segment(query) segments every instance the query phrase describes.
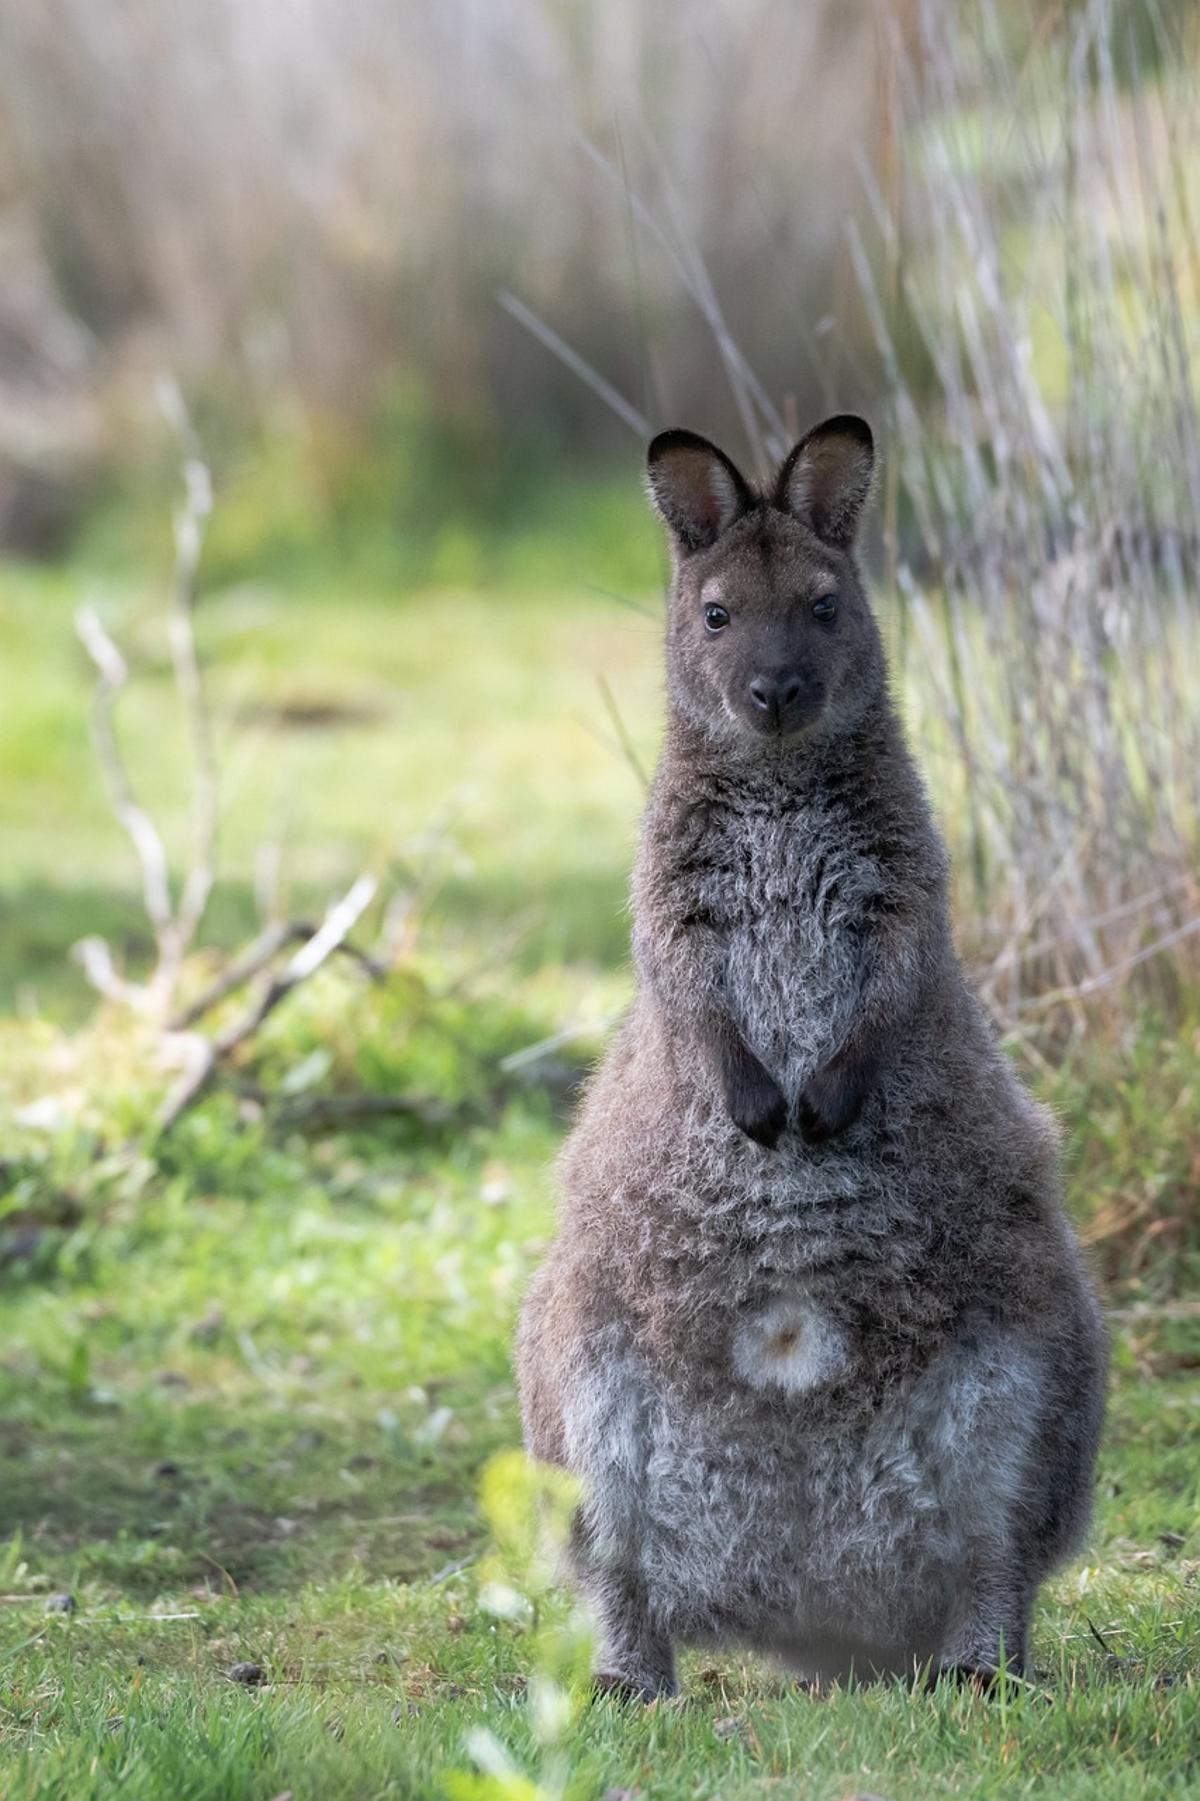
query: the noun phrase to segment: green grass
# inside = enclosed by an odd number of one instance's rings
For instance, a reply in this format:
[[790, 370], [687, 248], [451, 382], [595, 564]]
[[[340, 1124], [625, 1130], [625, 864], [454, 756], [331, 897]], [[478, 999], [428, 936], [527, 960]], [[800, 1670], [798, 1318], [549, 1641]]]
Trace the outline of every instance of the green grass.
[[[223, 590], [204, 602], [200, 626], [225, 753], [224, 886], [208, 930], [218, 941], [250, 927], [255, 851], [282, 839], [285, 869], [307, 905], [365, 863], [435, 888], [437, 929], [483, 947], [512, 932], [523, 969], [623, 957], [625, 876], [642, 792], [617, 745], [598, 683], [607, 681], [647, 762], [658, 727], [658, 625], [655, 617], [578, 588], [350, 594], [264, 587]], [[5, 703], [0, 712], [0, 765], [5, 771], [5, 859], [0, 874], [0, 1001], [55, 1012], [87, 999], [63, 952], [84, 931], [113, 932], [135, 957], [146, 946], [130, 850], [109, 813], [88, 739], [89, 672], [72, 630], [72, 609], [91, 594], [128, 654], [134, 674], [117, 713], [130, 767], [175, 850], [185, 844], [186, 756], [173, 699], [160, 591], [90, 588], [80, 577], [0, 570], [0, 630], [5, 646]]]
[[[541, 1095], [510, 1100], [486, 1125], [444, 1139], [396, 1135], [278, 1143], [219, 1103], [193, 1116], [156, 1167], [131, 1149], [97, 1160], [78, 1143], [43, 1153], [40, 1188], [72, 1194], [79, 1217], [59, 1233], [52, 1263], [9, 1285], [0, 1376], [5, 1516], [14, 1532], [0, 1586], [0, 1742], [6, 1795], [276, 1796], [439, 1795], [447, 1769], [468, 1769], [467, 1734], [485, 1725], [525, 1770], [552, 1776], [555, 1749], [538, 1742], [522, 1692], [538, 1661], [535, 1634], [484, 1610], [476, 1561], [489, 1542], [476, 1500], [483, 1465], [519, 1435], [507, 1352], [515, 1302], [546, 1233], [556, 1126]], [[1200, 1791], [1198, 1405], [1196, 1330], [1141, 1327], [1118, 1342], [1118, 1380], [1101, 1477], [1096, 1535], [1085, 1561], [1052, 1583], [1036, 1625], [1040, 1683], [999, 1700], [889, 1688], [812, 1700], [736, 1656], [687, 1660], [687, 1701], [640, 1715], [604, 1704], [580, 1708], [563, 1737], [573, 1795], [626, 1784], [650, 1796], [759, 1795], [801, 1781], [807, 1794], [1124, 1795]], [[264, 1669], [265, 1685], [248, 1692], [228, 1672], [247, 1659]], [[79, 1602], [70, 1618], [45, 1614], [45, 1595], [68, 1590]]]
[[[366, 864], [423, 887], [416, 945], [381, 988], [340, 967], [324, 973], [274, 1017], [241, 1072], [270, 1090], [286, 1079], [443, 1097], [456, 1109], [444, 1124], [416, 1118], [357, 1133], [288, 1133], [221, 1091], [155, 1149], [144, 1128], [165, 1079], [125, 1021], [92, 1011], [66, 948], [82, 931], [107, 930], [135, 962], [145, 949], [126, 849], [103, 805], [82, 722], [87, 676], [69, 630], [77, 576], [0, 572], [6, 686], [0, 760], [8, 773], [0, 973], [15, 1015], [0, 1027], [0, 1294], [0, 1792], [7, 1797], [186, 1797], [601, 1796], [609, 1786], [653, 1797], [1133, 1796], [1200, 1793], [1200, 1328], [1160, 1309], [1196, 1291], [1200, 1033], [1186, 1003], [1040, 1075], [1073, 1138], [1072, 1196], [1122, 1308], [1152, 1308], [1117, 1325], [1115, 1395], [1089, 1552], [1049, 1586], [1036, 1624], [1038, 1683], [993, 1697], [888, 1686], [813, 1699], [737, 1655], [686, 1659], [684, 1701], [632, 1713], [537, 1681], [569, 1625], [567, 1603], [517, 1562], [511, 1579], [537, 1599], [497, 1614], [490, 1599], [492, 1530], [478, 1500], [484, 1469], [519, 1440], [508, 1348], [519, 1295], [552, 1226], [552, 1172], [571, 1064], [538, 1085], [504, 1076], [503, 1058], [571, 1021], [601, 1022], [627, 992], [624, 882], [641, 790], [615, 744], [596, 676], [607, 679], [647, 761], [658, 729], [656, 622], [589, 592], [224, 590], [205, 604], [202, 626], [228, 742], [227, 888], [210, 924], [216, 942], [250, 926], [254, 850], [285, 805], [295, 892], [311, 906]], [[155, 596], [117, 587], [104, 596], [137, 672], [122, 711], [131, 761], [179, 843], [184, 748], [176, 742]], [[51, 1131], [16, 1123], [23, 1107], [52, 1097]], [[261, 1667], [261, 1686], [232, 1680], [240, 1661]], [[47, 1613], [46, 1596], [67, 1592], [75, 1612]]]

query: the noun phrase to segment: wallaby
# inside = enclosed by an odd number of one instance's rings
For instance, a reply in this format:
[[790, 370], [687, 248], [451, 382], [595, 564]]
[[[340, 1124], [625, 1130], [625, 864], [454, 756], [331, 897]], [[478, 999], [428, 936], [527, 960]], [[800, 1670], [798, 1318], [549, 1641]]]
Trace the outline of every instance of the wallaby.
[[638, 995], [590, 1087], [563, 1156], [561, 1231], [524, 1305], [517, 1352], [528, 1450], [582, 1479], [571, 1564], [598, 1620], [597, 1683], [647, 1699], [675, 1690], [675, 1644], [740, 1644], [775, 1654], [808, 1679], [954, 1673], [982, 1682], [1028, 1669], [1030, 1615], [1040, 1581], [1081, 1541], [1103, 1409], [1106, 1345], [1098, 1304], [1063, 1209], [1054, 1124], [1021, 1086], [955, 956], [948, 916], [946, 855], [889, 695], [883, 647], [855, 559], [854, 538], [873, 483], [874, 443], [865, 421], [842, 415], [810, 430], [761, 492], [703, 437], [670, 430], [649, 446], [648, 489], [670, 535], [674, 566], [667, 626], [668, 721], [632, 888]]

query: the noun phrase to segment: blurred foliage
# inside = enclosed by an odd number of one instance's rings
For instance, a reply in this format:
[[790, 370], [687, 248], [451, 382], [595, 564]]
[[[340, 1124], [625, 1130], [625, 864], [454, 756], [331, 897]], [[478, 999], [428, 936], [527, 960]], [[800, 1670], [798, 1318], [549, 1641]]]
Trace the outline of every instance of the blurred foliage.
[[[254, 930], [261, 850], [277, 845], [284, 891], [296, 912], [318, 911], [359, 865], [374, 867], [395, 887], [415, 886], [425, 928], [483, 958], [553, 982], [556, 965], [612, 969], [626, 957], [625, 872], [642, 791], [614, 739], [596, 675], [610, 682], [644, 761], [651, 760], [659, 726], [658, 619], [581, 586], [574, 525], [568, 523], [529, 553], [542, 564], [539, 584], [507, 578], [475, 591], [365, 587], [329, 564], [309, 582], [244, 584], [205, 593], [197, 622], [218, 718], [225, 798], [218, 891], [206, 928], [209, 943], [231, 945]], [[79, 1015], [90, 1002], [68, 948], [87, 931], [104, 931], [133, 969], [143, 968], [149, 947], [129, 848], [109, 812], [87, 734], [89, 675], [72, 629], [72, 606], [95, 594], [134, 671], [117, 716], [131, 768], [175, 855], [187, 839], [188, 761], [171, 687], [161, 599], [170, 564], [164, 551], [160, 578], [133, 585], [78, 567], [61, 574], [0, 569], [0, 615], [11, 685], [0, 719], [0, 754], [10, 774], [5, 867], [0, 874], [0, 993], [24, 1009]], [[636, 490], [620, 503], [653, 544]]]
[[1195, 994], [1184, 994], [1170, 1013], [1142, 1010], [1110, 1037], [1098, 1035], [1076, 1044], [1055, 1075], [1049, 1091], [1069, 1130], [1071, 1181], [1088, 1243], [1101, 1275], [1129, 1296], [1153, 1302], [1169, 1295], [1200, 1294], [1200, 1147], [1194, 1133], [1200, 1113], [1200, 1021]]
[[[830, 307], [842, 211], [854, 194], [856, 153], [873, 151], [876, 35], [872, 0], [818, 0], [782, 18], [768, 0], [694, 5], [686, 26], [640, 0], [611, 0], [602, 17], [576, 0], [511, 0], [502, 21], [462, 0], [427, 10], [359, 0], [349, 15], [339, 0], [248, 14], [236, 0], [189, 0], [166, 11], [154, 0], [49, 0], [6, 8], [0, 20], [0, 180], [7, 279], [0, 315], [8, 355], [0, 379], [0, 539], [52, 550], [86, 496], [72, 490], [82, 471], [124, 469], [146, 432], [146, 371], [173, 368], [200, 409], [217, 404], [232, 439], [251, 449], [284, 415], [314, 442], [318, 479], [349, 445], [388, 439], [398, 385], [437, 395], [438, 430], [414, 470], [401, 443], [394, 464], [351, 479], [383, 486], [366, 511], [386, 514], [398, 483], [418, 516], [446, 445], [455, 486], [487, 455], [491, 488], [517, 458], [544, 462], [561, 451], [578, 467], [613, 454], [621, 431], [567, 371], [497, 306], [498, 290], [512, 288], [649, 414], [696, 412], [718, 428], [736, 423], [736, 408], [714, 382], [708, 324], [696, 302], [701, 264], [724, 293], [735, 333], [758, 347], [773, 386], [815, 396], [820, 378], [794, 341], [797, 307], [813, 322]], [[37, 484], [62, 492], [58, 515], [29, 531]], [[668, 233], [636, 221], [644, 201], [671, 213]], [[786, 54], [760, 56], [765, 30], [783, 37]], [[774, 279], [740, 280], [747, 267], [775, 270]], [[322, 505], [341, 501], [336, 472]]]
[[[467, 590], [508, 584], [542, 588], [591, 582], [634, 594], [643, 592], [665, 573], [660, 541], [638, 493], [639, 456], [631, 440], [625, 464], [588, 465], [548, 432], [528, 432], [508, 448], [470, 424], [440, 415], [428, 390], [414, 378], [395, 378], [361, 423], [335, 413], [280, 411], [249, 435], [233, 401], [202, 392], [195, 397], [198, 434], [213, 468], [217, 503], [205, 548], [204, 581], [217, 587], [250, 580], [323, 588], [333, 579], [370, 587], [417, 586]], [[92, 511], [75, 544], [76, 562], [123, 578], [167, 561], [170, 512], [179, 478], [174, 447], [157, 433], [109, 480], [102, 503]]]

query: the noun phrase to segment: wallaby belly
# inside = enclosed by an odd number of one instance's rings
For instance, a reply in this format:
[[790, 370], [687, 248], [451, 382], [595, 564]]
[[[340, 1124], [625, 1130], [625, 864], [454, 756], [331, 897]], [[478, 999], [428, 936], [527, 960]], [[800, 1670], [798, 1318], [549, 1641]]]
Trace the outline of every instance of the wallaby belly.
[[974, 1553], [1004, 1532], [1027, 1461], [1039, 1378], [1036, 1357], [1011, 1334], [970, 1331], [946, 1345], [929, 1367], [865, 1402], [861, 1353], [799, 1295], [747, 1316], [729, 1337], [729, 1391], [700, 1405], [679, 1395], [614, 1328], [593, 1382], [583, 1382], [565, 1417], [572, 1465], [585, 1475], [590, 1533], [597, 1555], [636, 1570], [655, 1620], [673, 1637], [696, 1643], [736, 1641], [778, 1654], [810, 1677], [909, 1669], [935, 1655], [969, 1583]]

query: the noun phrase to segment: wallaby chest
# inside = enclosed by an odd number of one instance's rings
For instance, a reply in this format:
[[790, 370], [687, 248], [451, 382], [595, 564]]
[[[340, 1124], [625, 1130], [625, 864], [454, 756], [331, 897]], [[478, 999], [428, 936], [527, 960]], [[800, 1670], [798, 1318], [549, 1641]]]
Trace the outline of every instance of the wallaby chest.
[[729, 812], [713, 832], [703, 902], [721, 934], [724, 981], [732, 1017], [754, 1050], [789, 1091], [802, 1083], [822, 1056], [829, 1054], [841, 1037], [855, 1001], [864, 925], [870, 900], [883, 888], [884, 878], [876, 860], [858, 844], [845, 819], [818, 798], [801, 802], [778, 796], [774, 803]]

